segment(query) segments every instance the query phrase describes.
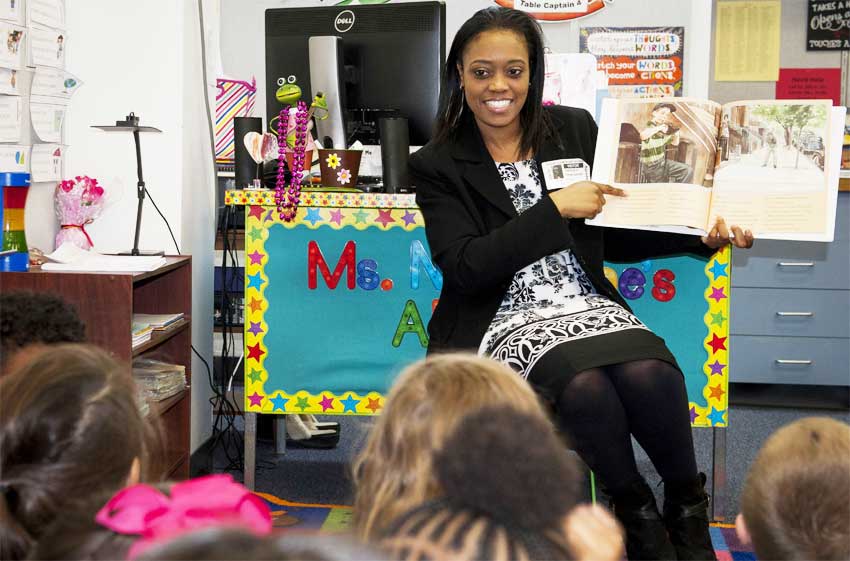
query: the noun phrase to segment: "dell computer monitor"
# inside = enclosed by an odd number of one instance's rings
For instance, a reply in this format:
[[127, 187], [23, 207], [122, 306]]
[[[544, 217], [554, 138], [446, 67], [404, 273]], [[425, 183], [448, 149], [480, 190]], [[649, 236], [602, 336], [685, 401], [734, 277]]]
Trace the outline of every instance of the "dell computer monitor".
[[[316, 93], [311, 85], [311, 75], [334, 73], [332, 60], [342, 59], [336, 70], [341, 90], [336, 96], [341, 103], [346, 145], [358, 140], [365, 144], [379, 144], [377, 118], [388, 116], [399, 116], [408, 118], [410, 145], [423, 145], [430, 139], [438, 104], [440, 75], [445, 56], [445, 6], [443, 2], [429, 1], [392, 4], [357, 6], [327, 6], [268, 9], [265, 16], [265, 35], [267, 116], [271, 120], [282, 107], [275, 97], [279, 79], [293, 77], [302, 90], [302, 100], [309, 102]], [[316, 56], [316, 44], [327, 46], [329, 41], [314, 41], [313, 57], [322, 68], [310, 68], [310, 37], [340, 37], [338, 41], [330, 40], [336, 52]]]

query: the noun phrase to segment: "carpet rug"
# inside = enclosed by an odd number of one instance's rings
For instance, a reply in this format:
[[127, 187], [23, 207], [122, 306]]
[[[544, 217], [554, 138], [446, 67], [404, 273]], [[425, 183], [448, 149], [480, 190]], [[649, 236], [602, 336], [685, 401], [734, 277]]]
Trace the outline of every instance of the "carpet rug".
[[[297, 503], [281, 499], [273, 495], [259, 492], [255, 494], [263, 499], [271, 509], [274, 528], [281, 530], [339, 532], [348, 530], [351, 525], [352, 507], [339, 505]], [[738, 540], [733, 524], [712, 524], [710, 531], [718, 561], [756, 561], [755, 554]]]

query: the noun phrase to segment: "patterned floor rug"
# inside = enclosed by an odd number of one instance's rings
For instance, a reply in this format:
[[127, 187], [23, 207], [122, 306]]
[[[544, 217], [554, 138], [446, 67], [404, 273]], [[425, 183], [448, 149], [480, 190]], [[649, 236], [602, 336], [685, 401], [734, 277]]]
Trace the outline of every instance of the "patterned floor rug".
[[[351, 506], [319, 504], [308, 504], [291, 502], [265, 493], [255, 493], [268, 504], [272, 512], [274, 527], [278, 529], [293, 530], [318, 530], [330, 532], [344, 531], [350, 528], [352, 511]], [[733, 525], [725, 524], [717, 524], [711, 526], [711, 535], [718, 561], [756, 561], [756, 555], [738, 540]]]

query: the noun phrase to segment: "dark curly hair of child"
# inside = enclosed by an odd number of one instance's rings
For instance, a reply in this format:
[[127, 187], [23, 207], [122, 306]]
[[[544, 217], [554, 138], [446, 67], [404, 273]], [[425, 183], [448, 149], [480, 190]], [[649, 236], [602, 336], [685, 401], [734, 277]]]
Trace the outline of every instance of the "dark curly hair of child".
[[0, 294], [0, 364], [5, 368], [13, 354], [23, 347], [34, 344], [79, 343], [85, 341], [85, 326], [77, 314], [75, 308], [58, 297], [50, 294], [25, 291], [16, 291]]

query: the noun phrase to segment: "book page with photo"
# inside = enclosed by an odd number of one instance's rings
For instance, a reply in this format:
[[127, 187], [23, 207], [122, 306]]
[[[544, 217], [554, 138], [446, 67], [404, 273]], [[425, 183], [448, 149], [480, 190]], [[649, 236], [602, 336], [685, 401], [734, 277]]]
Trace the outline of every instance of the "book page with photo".
[[833, 237], [845, 107], [832, 107], [831, 100], [777, 100], [732, 102], [721, 106], [708, 100], [618, 100], [604, 101], [592, 180], [627, 190], [626, 198], [607, 197], [604, 211], [588, 223], [593, 225], [657, 230], [704, 235], [721, 216], [728, 224], [751, 230], [757, 238], [830, 241]]
[[710, 101], [686, 99], [606, 99], [603, 105], [592, 180], [622, 188], [628, 192], [627, 198], [608, 197], [604, 211], [590, 224], [626, 227], [660, 226], [675, 227], [674, 231], [694, 232], [706, 229], [710, 207], [717, 148], [717, 127], [720, 117], [720, 105]]

